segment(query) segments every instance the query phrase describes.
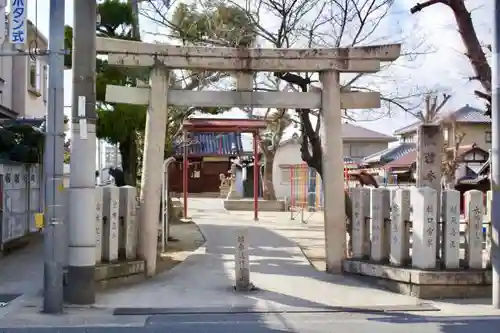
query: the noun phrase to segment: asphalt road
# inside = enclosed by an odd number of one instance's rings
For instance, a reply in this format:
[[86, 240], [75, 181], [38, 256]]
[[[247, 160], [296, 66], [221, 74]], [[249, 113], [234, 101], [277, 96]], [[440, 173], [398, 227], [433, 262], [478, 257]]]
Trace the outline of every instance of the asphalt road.
[[148, 318], [144, 327], [84, 327], [62, 328], [53, 327], [41, 328], [14, 328], [4, 329], [0, 328], [0, 332], [11, 333], [46, 333], [141, 333], [159, 332], [172, 333], [282, 333], [286, 332], [309, 333], [380, 333], [468, 333], [476, 331], [483, 333], [500, 333], [500, 316], [490, 317], [426, 317], [417, 313], [412, 315], [404, 314], [334, 313], [283, 313], [261, 314], [250, 313], [234, 314], [219, 314], [195, 314], [155, 315]]

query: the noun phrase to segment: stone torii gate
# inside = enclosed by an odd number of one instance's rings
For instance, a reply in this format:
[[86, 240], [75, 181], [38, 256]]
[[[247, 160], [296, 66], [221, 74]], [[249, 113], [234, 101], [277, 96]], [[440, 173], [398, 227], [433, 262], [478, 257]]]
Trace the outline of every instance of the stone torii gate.
[[[245, 107], [298, 109], [302, 108], [321, 109], [325, 136], [324, 161], [325, 165], [323, 179], [325, 198], [325, 243], [327, 271], [340, 273], [345, 255], [346, 235], [344, 200], [343, 149], [341, 133], [341, 109], [360, 109], [380, 107], [380, 94], [373, 92], [341, 92], [338, 73], [378, 73], [381, 61], [394, 61], [399, 57], [401, 48], [399, 44], [348, 48], [320, 49], [278, 49], [202, 47], [192, 46], [188, 47], [120, 40], [99, 37], [96, 42], [97, 52], [108, 55], [108, 63], [115, 66], [152, 68], [149, 87], [138, 88], [107, 85], [106, 100], [114, 103], [149, 104], [146, 125], [143, 174], [141, 186], [139, 253], [146, 261], [146, 272], [149, 277], [155, 274], [156, 266], [158, 220], [160, 205], [161, 182], [154, 178], [162, 174], [162, 168], [168, 105], [196, 107]], [[233, 72], [237, 78], [237, 92], [215, 91], [186, 91], [169, 89], [169, 69]], [[253, 92], [252, 73], [263, 71], [274, 72], [319, 72], [323, 90], [311, 92]]]

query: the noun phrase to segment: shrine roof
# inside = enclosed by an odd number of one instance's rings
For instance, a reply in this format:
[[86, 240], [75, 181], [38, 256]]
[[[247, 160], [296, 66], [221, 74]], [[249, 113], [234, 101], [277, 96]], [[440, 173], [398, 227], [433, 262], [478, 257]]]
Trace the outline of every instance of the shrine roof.
[[[199, 157], [212, 156], [224, 156], [241, 155], [243, 152], [243, 148], [241, 136], [241, 133], [233, 132], [229, 133], [211, 132], [196, 132], [189, 134], [189, 143], [187, 149], [187, 153], [190, 157], [195, 156]], [[180, 138], [175, 141], [173, 146], [175, 155], [180, 156], [183, 152], [184, 142]]]

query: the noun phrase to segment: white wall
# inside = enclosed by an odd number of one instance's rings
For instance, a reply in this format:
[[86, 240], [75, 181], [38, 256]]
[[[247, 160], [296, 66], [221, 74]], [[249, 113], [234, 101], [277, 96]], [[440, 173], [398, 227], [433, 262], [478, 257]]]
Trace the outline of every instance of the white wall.
[[[0, 78], [4, 81], [0, 83], [0, 104], [9, 109], [12, 109], [12, 69], [13, 57], [4, 56], [6, 57], [0, 57]], [[12, 49], [11, 45], [8, 42], [8, 38], [2, 44], [0, 50], [8, 52]]]
[[291, 142], [284, 145], [280, 146], [276, 153], [273, 165], [273, 181], [276, 194], [277, 198], [290, 197], [290, 179], [283, 179], [284, 174], [278, 165], [295, 165], [304, 163], [301, 158], [300, 149], [300, 145], [297, 143], [293, 143]]
[[[0, 77], [4, 82], [0, 82], [0, 104], [18, 113], [20, 117], [41, 117], [45, 116], [47, 108], [47, 83], [48, 68], [44, 72], [44, 65], [46, 68], [47, 62], [47, 57], [36, 57], [37, 64], [37, 94], [29, 91], [30, 62], [31, 58], [28, 56], [5, 56], [0, 58]], [[10, 52], [14, 51], [13, 45], [9, 43], [8, 38], [6, 38], [0, 49], [1, 51]], [[47, 49], [47, 43], [43, 36], [37, 35], [38, 48], [43, 49]], [[29, 23], [28, 40], [32, 41], [35, 37], [33, 28]], [[26, 45], [30, 45], [27, 41]]]

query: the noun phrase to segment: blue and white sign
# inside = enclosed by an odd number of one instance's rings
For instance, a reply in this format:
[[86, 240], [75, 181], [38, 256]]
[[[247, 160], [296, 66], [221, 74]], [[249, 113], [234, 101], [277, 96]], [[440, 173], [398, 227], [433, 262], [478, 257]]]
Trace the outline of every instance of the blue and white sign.
[[9, 39], [12, 44], [25, 44], [27, 35], [26, 27], [27, 19], [27, 0], [10, 0], [10, 5], [11, 10], [10, 17], [10, 28]]

